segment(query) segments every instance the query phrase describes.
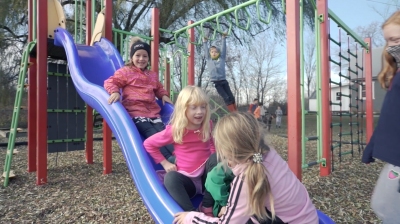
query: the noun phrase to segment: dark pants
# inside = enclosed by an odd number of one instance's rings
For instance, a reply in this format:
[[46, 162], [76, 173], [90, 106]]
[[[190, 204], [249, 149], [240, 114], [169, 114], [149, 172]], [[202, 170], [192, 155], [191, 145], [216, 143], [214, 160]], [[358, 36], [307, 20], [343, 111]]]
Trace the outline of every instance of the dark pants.
[[218, 81], [215, 81], [213, 82], [216, 89], [218, 93], [223, 99], [226, 105], [234, 104], [235, 102], [235, 100], [230, 88], [229, 83], [226, 81], [228, 80], [222, 80]]
[[[194, 211], [197, 209], [193, 205], [190, 199], [196, 195], [196, 188], [192, 180], [188, 177], [180, 173], [175, 171], [171, 171], [166, 174], [164, 178], [164, 184], [167, 190], [171, 196], [178, 204], [184, 211]], [[207, 177], [207, 173], [213, 169], [217, 164], [217, 158], [215, 153], [210, 156], [205, 165], [205, 170], [203, 176], [202, 174], [203, 189], [205, 189], [204, 185]], [[213, 207], [214, 201], [210, 193], [205, 190], [203, 200], [202, 206], [207, 207]]]
[[[147, 139], [149, 137], [165, 129], [165, 125], [163, 123], [159, 122], [160, 123], [142, 122], [135, 123], [135, 124], [139, 132], [143, 137]], [[172, 145], [168, 145], [161, 148], [160, 149], [160, 150], [163, 155], [168, 161], [173, 162], [172, 156], [173, 154], [174, 149]]]

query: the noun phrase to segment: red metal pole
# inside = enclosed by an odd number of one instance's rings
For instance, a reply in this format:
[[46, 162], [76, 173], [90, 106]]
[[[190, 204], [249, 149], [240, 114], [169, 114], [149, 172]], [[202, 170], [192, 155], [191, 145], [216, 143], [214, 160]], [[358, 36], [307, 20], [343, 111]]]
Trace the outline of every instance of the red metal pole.
[[[189, 54], [188, 63], [188, 85], [194, 85], [195, 83], [194, 79], [195, 75], [195, 67], [194, 69], [195, 63], [195, 47], [193, 43], [195, 40], [195, 32], [194, 28], [192, 28], [188, 30], [191, 42], [188, 43], [188, 50]], [[190, 25], [194, 23], [194, 21], [190, 20], [188, 23], [188, 25]]]
[[[103, 118], [103, 174], [108, 174], [112, 172], [112, 134], [111, 130], [105, 120]], [[106, 7], [105, 14], [105, 38], [109, 40], [110, 41], [112, 41], [112, 0], [105, 0], [105, 9]]]
[[168, 59], [167, 57], [164, 61], [165, 69], [166, 67], [164, 74], [164, 87], [167, 92], [170, 93], [170, 65], [168, 61]]
[[[86, 156], [86, 161], [89, 165], [93, 163], [93, 110], [87, 103], [86, 105]], [[91, 11], [92, 0], [86, 0], [86, 45], [90, 45], [92, 33], [92, 9]]]
[[36, 98], [37, 106], [37, 121], [36, 125], [37, 143], [37, 158], [36, 162], [37, 166], [37, 175], [36, 184], [38, 185], [47, 184], [47, 115], [47, 34], [48, 24], [47, 5], [47, 1], [41, 1], [40, 4], [37, 4], [37, 90], [37, 100]]
[[372, 47], [371, 38], [365, 38], [364, 41], [369, 44], [368, 45], [369, 49], [368, 50], [364, 50], [364, 61], [365, 59], [364, 69], [366, 93], [366, 140], [368, 143], [372, 135], [374, 128], [373, 107], [373, 103], [372, 82]]
[[151, 67], [154, 72], [158, 73], [159, 71], [159, 9], [157, 8], [152, 8], [152, 12], [151, 29], [151, 35], [153, 38], [153, 40], [151, 42]]
[[[32, 172], [36, 171], [36, 129], [37, 125], [36, 118], [37, 114], [36, 101], [36, 92], [37, 88], [36, 79], [36, 71], [37, 67], [35, 58], [29, 57], [30, 66], [28, 70], [28, 106], [27, 110], [28, 114], [28, 161], [27, 168], [28, 172]], [[34, 40], [33, 34], [33, 30], [35, 25], [37, 25], [32, 22], [34, 21], [33, 14], [34, 8], [33, 4], [33, 0], [29, 0], [28, 3], [28, 43]]]
[[302, 178], [301, 155], [301, 121], [300, 88], [300, 40], [300, 9], [298, 1], [287, 1], [286, 7], [287, 31], [287, 72], [288, 104], [288, 164], [291, 169], [300, 181]]
[[320, 26], [321, 58], [321, 87], [322, 107], [322, 155], [326, 160], [326, 166], [320, 165], [320, 176], [326, 176], [331, 173], [331, 124], [330, 97], [330, 89], [329, 85], [330, 79], [330, 70], [329, 57], [330, 53], [329, 42], [329, 31], [328, 8], [328, 0], [317, 0], [317, 7], [318, 15], [322, 15], [324, 21], [320, 21]]

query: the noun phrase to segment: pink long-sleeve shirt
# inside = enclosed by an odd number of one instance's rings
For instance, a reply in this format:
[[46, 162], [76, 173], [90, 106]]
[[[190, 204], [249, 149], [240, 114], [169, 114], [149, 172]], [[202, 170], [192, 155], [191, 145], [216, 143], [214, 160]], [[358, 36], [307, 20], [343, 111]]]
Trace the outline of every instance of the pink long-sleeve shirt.
[[172, 132], [172, 126], [168, 124], [164, 130], [155, 134], [148, 138], [144, 142], [144, 146], [147, 152], [151, 155], [155, 162], [155, 163], [159, 163], [165, 159], [161, 153], [159, 149], [163, 146], [170, 144], [173, 144], [174, 148], [174, 154], [176, 157], [176, 165], [178, 171], [183, 171], [189, 174], [194, 172], [201, 167], [207, 160], [211, 154], [215, 152], [214, 142], [210, 133], [210, 140], [204, 142], [202, 140], [202, 135], [201, 130], [190, 130], [186, 129], [183, 139], [182, 144], [178, 144], [174, 142]]
[[110, 94], [117, 92], [122, 88], [122, 104], [132, 118], [137, 117], [155, 118], [160, 117], [160, 111], [161, 109], [158, 105], [155, 98], [161, 99], [164, 95], [168, 96], [168, 92], [163, 87], [158, 78], [158, 74], [152, 71], [146, 70], [142, 70], [133, 66], [124, 66], [116, 71], [113, 76], [104, 81], [104, 89]]
[[[287, 164], [275, 150], [271, 149], [264, 158], [263, 163], [268, 171], [268, 178], [271, 188], [271, 192], [273, 196], [275, 213], [283, 222], [291, 224], [318, 224], [318, 218], [316, 209], [310, 199], [307, 191], [303, 184], [298, 180]], [[184, 223], [218, 223], [241, 224], [245, 223], [251, 218], [254, 224], [259, 222], [246, 213], [248, 202], [248, 186], [243, 180], [243, 174], [248, 164], [239, 164], [232, 169], [235, 177], [231, 184], [231, 190], [228, 201], [226, 213], [221, 217], [207, 217], [204, 213], [194, 212], [190, 212], [185, 218]], [[265, 198], [264, 206], [270, 210], [269, 198]]]

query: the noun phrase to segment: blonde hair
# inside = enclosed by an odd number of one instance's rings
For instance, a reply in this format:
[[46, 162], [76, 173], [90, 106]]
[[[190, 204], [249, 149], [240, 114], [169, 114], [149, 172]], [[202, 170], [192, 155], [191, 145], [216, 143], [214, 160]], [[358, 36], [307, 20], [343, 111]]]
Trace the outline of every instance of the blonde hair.
[[258, 218], [264, 220], [271, 217], [268, 215], [264, 204], [267, 197], [269, 197], [272, 219], [275, 219], [275, 215], [274, 204], [270, 186], [267, 175], [267, 171], [265, 167], [262, 163], [257, 163], [253, 161], [253, 155], [257, 153], [262, 153], [263, 159], [269, 150], [269, 148], [264, 139], [264, 132], [253, 115], [247, 112], [235, 112], [224, 116], [223, 118], [219, 120], [214, 129], [214, 139], [215, 145], [219, 158], [221, 158], [225, 164], [228, 160], [237, 163], [249, 163], [244, 173], [244, 180], [248, 186], [249, 195], [247, 208], [249, 215], [254, 215]]
[[204, 142], [209, 141], [211, 133], [210, 128], [210, 117], [209, 98], [202, 89], [196, 86], [185, 86], [179, 94], [176, 101], [174, 110], [171, 117], [170, 123], [172, 127], [173, 138], [176, 143], [182, 144], [182, 140], [185, 133], [185, 129], [188, 124], [188, 120], [186, 116], [186, 112], [188, 108], [188, 106], [193, 105], [201, 105], [206, 104], [206, 113], [203, 121], [201, 126], [202, 140]]
[[[383, 66], [381, 71], [378, 76], [378, 79], [382, 87], [382, 88], [386, 89], [389, 87], [392, 80], [398, 68], [396, 63], [394, 59], [386, 50], [388, 46], [387, 42], [386, 44], [383, 53]], [[382, 28], [383, 30], [386, 25], [393, 24], [400, 25], [400, 11], [398, 11], [394, 13], [383, 23]]]

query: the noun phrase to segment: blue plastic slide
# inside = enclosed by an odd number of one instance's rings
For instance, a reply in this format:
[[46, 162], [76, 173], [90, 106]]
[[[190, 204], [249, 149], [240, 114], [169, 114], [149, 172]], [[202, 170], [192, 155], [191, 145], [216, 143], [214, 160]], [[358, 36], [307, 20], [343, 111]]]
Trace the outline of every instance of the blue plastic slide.
[[[124, 155], [132, 178], [149, 212], [156, 223], [164, 223], [171, 224], [173, 221], [173, 214], [183, 211], [172, 198], [160, 183], [155, 171], [155, 166], [143, 147], [143, 141], [132, 120], [120, 102], [109, 105], [107, 101], [110, 95], [103, 88], [104, 80], [113, 75], [115, 71], [124, 65], [124, 63], [119, 53], [112, 43], [103, 38], [92, 46], [75, 44], [72, 37], [67, 31], [62, 28], [58, 28], [55, 32], [55, 45], [63, 47], [67, 55], [68, 65], [73, 82], [79, 94], [85, 102], [101, 114], [107, 122], [120, 146]], [[173, 109], [172, 105], [168, 104], [162, 106], [161, 114], [163, 121], [167, 122]], [[335, 223], [328, 217], [318, 210], [320, 220], [320, 224], [330, 224]]]
[[[103, 84], [106, 79], [113, 75], [115, 71], [124, 65], [122, 58], [111, 42], [103, 38], [92, 46], [75, 44], [71, 35], [65, 29], [59, 28], [55, 31], [55, 45], [64, 47], [67, 57], [69, 70], [74, 84], [79, 94], [85, 102], [101, 114], [107, 122], [120, 146], [125, 157], [130, 173], [143, 200], [150, 214], [157, 223], [172, 223], [174, 214], [182, 210], [172, 198], [160, 183], [155, 171], [153, 164], [143, 146], [143, 141], [132, 120], [120, 102], [109, 105], [107, 101], [110, 95], [103, 89]], [[167, 104], [162, 107], [161, 113], [163, 117], [163, 121], [167, 122], [173, 109], [171, 105]]]

